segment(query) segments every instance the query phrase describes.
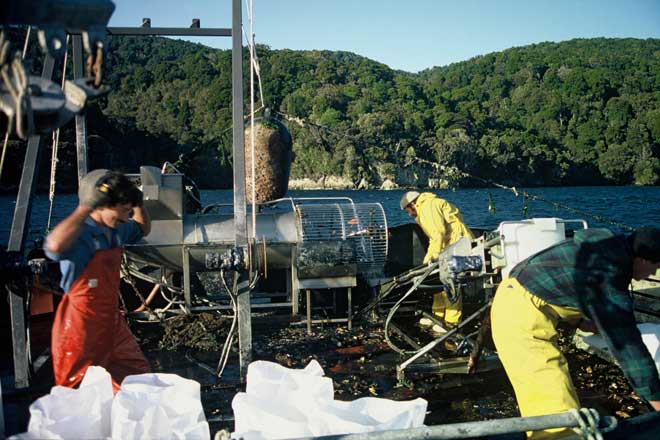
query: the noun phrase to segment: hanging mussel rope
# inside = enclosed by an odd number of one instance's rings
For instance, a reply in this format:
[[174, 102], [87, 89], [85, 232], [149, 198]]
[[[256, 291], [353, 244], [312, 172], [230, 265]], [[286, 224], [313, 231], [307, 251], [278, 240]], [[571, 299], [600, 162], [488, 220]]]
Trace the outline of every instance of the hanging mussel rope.
[[[283, 197], [287, 192], [293, 154], [292, 147], [292, 138], [289, 131], [285, 125], [276, 119], [266, 116], [266, 117], [254, 119], [254, 166], [255, 174], [254, 178], [255, 196], [257, 203], [262, 203]], [[252, 157], [249, 153], [251, 124], [249, 122], [245, 128], [246, 168], [246, 193], [248, 202], [252, 203]]]

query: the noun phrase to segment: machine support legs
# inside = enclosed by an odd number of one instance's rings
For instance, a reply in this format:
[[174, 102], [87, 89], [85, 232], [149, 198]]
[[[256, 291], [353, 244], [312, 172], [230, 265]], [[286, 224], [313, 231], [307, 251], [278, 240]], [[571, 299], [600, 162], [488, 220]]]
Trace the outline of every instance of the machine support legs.
[[311, 335], [311, 325], [312, 321], [311, 312], [311, 291], [310, 289], [306, 289], [306, 317], [307, 333]]

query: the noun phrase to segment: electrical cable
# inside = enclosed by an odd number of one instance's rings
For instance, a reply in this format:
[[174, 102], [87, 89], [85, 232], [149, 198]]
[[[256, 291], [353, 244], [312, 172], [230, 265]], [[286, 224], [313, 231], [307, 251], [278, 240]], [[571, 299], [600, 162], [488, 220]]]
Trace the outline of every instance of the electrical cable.
[[225, 279], [225, 273], [222, 269], [220, 274], [222, 282], [230, 297], [233, 311], [233, 316], [231, 325], [223, 346], [216, 372], [217, 377], [221, 377], [226, 366], [234, 339], [234, 335], [238, 316], [236, 300], [238, 285], [238, 273], [235, 271], [233, 278], [233, 284], [232, 289], [229, 289]]
[[412, 286], [409, 289], [395, 304], [390, 310], [385, 321], [384, 330], [384, 334], [386, 342], [393, 350], [403, 355], [414, 354], [420, 350], [406, 350], [399, 347], [391, 340], [388, 333], [390, 322], [404, 300], [414, 292], [417, 288], [429, 275], [435, 268], [434, 265], [429, 265], [424, 273], [416, 278], [415, 279]]
[[[163, 289], [161, 288], [161, 295], [163, 299], [171, 305], [174, 304], [184, 304], [185, 302], [186, 301], [180, 300], [176, 300], [168, 297], [165, 293]], [[160, 287], [164, 287], [167, 289], [167, 287], [163, 286]]]

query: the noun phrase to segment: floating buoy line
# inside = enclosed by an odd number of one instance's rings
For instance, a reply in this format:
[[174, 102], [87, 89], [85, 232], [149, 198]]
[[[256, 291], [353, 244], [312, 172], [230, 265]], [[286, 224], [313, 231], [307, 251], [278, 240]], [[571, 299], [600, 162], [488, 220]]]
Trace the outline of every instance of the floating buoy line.
[[[439, 173], [450, 174], [453, 178], [460, 177], [470, 178], [494, 187], [506, 190], [511, 192], [517, 197], [522, 197], [522, 214], [525, 218], [528, 213], [527, 200], [543, 202], [552, 206], [556, 209], [561, 209], [611, 225], [627, 231], [633, 231], [635, 228], [620, 222], [595, 214], [569, 206], [560, 202], [553, 201], [543, 197], [518, 189], [514, 186], [509, 186], [484, 178], [475, 175], [462, 170], [455, 166], [444, 165], [428, 160], [421, 158], [415, 158], [415, 162], [433, 167]], [[294, 122], [301, 127], [310, 126], [341, 138], [347, 138], [358, 141], [356, 137], [348, 133], [338, 133], [330, 128], [311, 122], [299, 117], [280, 112], [275, 112], [279, 115], [289, 121]], [[492, 214], [496, 211], [496, 207], [491, 195], [489, 194], [488, 212]]]
[[[617, 221], [609, 219], [605, 217], [572, 207], [565, 204], [547, 199], [517, 188], [514, 186], [507, 186], [485, 178], [480, 177], [462, 170], [454, 166], [440, 165], [436, 163], [422, 159], [417, 159], [417, 161], [431, 165], [439, 171], [452, 174], [458, 177], [470, 178], [492, 186], [512, 192], [517, 197], [522, 197], [523, 203], [522, 210], [525, 217], [528, 208], [526, 204], [526, 200], [539, 201], [552, 205], [556, 209], [563, 209], [570, 212], [594, 219], [600, 222], [614, 226], [627, 231], [633, 231], [635, 228]], [[489, 212], [493, 213], [496, 209], [492, 198], [489, 194]]]

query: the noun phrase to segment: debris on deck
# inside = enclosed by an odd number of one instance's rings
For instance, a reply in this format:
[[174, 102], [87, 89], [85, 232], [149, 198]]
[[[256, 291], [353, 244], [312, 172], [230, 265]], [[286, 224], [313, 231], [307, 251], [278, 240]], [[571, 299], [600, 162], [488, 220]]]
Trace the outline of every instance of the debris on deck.
[[[312, 335], [307, 335], [305, 327], [290, 326], [277, 320], [274, 311], [272, 316], [265, 312], [256, 323], [253, 339], [253, 359], [272, 361], [289, 368], [302, 368], [313, 360], [317, 360], [327, 376], [332, 379], [337, 400], [354, 400], [361, 397], [380, 397], [395, 400], [409, 400], [419, 397], [428, 400], [428, 409], [424, 424], [433, 425], [519, 416], [515, 396], [504, 371], [500, 369], [473, 375], [412, 374], [402, 384], [396, 381], [396, 364], [402, 360], [384, 342], [382, 324], [362, 322], [350, 330], [342, 326], [332, 325], [314, 326]], [[648, 404], [634, 393], [619, 368], [597, 356], [576, 348], [571, 342], [572, 331], [560, 328], [560, 346], [568, 359], [573, 380], [583, 407], [595, 408], [602, 414], [609, 414], [621, 419], [638, 416], [650, 412]], [[155, 369], [172, 372], [184, 367], [190, 373], [197, 368], [193, 362], [186, 362], [184, 358], [202, 360], [214, 367], [219, 351], [203, 352], [198, 348], [212, 346], [211, 341], [224, 341], [226, 320], [219, 320], [218, 334], [200, 337], [200, 322], [206, 327], [209, 316], [193, 315], [164, 323], [134, 326], [136, 335], [146, 344], [145, 351]], [[202, 399], [209, 422], [213, 430], [226, 429], [233, 432], [233, 416], [230, 403], [236, 393], [244, 390], [243, 386], [228, 379], [218, 379], [207, 373], [208, 381], [199, 380], [202, 384]], [[170, 336], [162, 346], [174, 351], [171, 356], [158, 347], [158, 336], [167, 332]], [[189, 341], [197, 340], [197, 349], [191, 351]], [[167, 326], [176, 327], [177, 337], [172, 337], [174, 331]]]

